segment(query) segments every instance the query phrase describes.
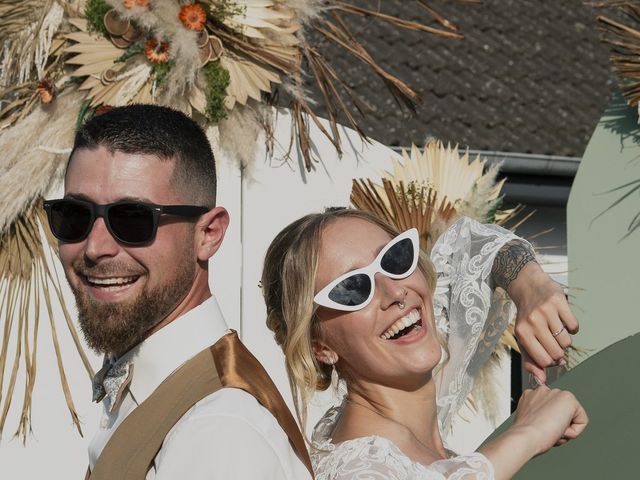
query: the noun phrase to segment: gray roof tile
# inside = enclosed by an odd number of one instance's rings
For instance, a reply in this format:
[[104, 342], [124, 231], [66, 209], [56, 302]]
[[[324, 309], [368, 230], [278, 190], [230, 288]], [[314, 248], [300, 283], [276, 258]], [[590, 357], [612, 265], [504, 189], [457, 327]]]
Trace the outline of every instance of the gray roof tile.
[[[595, 21], [596, 12], [578, 0], [485, 0], [479, 6], [442, 0], [431, 2], [436, 9], [459, 25], [466, 37], [462, 42], [436, 38], [425, 33], [408, 31], [380, 22], [355, 16], [345, 18], [358, 37], [380, 63], [416, 89], [424, 99], [415, 116], [399, 106], [384, 89], [383, 82], [373, 77], [372, 72], [340, 48], [330, 45], [324, 47], [347, 82], [371, 108], [361, 125], [370, 136], [389, 145], [406, 145], [423, 142], [426, 137], [432, 136], [476, 149], [581, 156], [606, 103], [615, 80], [608, 64], [608, 48], [599, 42]], [[352, 3], [370, 7], [381, 4], [384, 12], [407, 18], [426, 20], [416, 2], [401, 0], [359, 0]]]

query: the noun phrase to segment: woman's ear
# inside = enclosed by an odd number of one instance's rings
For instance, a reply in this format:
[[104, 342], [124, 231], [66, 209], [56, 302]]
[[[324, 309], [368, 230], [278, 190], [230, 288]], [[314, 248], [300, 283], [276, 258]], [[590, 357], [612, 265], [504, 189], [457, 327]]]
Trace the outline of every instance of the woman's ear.
[[215, 207], [201, 216], [196, 225], [196, 234], [195, 238], [198, 260], [202, 261], [206, 261], [214, 255], [220, 247], [224, 238], [226, 230], [229, 224], [229, 215], [226, 209], [222, 207]]
[[336, 353], [322, 342], [320, 341], [312, 341], [312, 347], [313, 353], [317, 361], [324, 364], [331, 365], [335, 365], [338, 361], [339, 357]]

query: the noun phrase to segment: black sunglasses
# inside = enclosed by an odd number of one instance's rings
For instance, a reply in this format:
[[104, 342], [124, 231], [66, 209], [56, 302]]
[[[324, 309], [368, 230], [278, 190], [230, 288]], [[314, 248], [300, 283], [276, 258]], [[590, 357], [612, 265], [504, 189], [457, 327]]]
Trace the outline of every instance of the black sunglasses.
[[84, 240], [89, 234], [97, 217], [102, 217], [110, 234], [121, 243], [134, 246], [146, 244], [152, 242], [156, 235], [160, 215], [171, 215], [188, 218], [195, 218], [207, 212], [209, 208], [200, 206], [182, 205], [159, 205], [148, 203], [132, 201], [120, 201], [115, 203], [100, 205], [88, 201], [73, 199], [61, 199], [57, 200], [44, 200], [44, 207], [47, 213], [50, 227], [54, 236], [62, 242], [72, 243]]

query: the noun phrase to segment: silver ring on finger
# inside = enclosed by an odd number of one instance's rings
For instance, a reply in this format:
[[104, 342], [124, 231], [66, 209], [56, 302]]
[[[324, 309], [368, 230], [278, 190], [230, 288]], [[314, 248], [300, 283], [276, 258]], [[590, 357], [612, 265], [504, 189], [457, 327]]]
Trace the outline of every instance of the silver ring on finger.
[[560, 335], [566, 328], [567, 327], [563, 325], [561, 329], [556, 332], [552, 333], [552, 335], [554, 338]]

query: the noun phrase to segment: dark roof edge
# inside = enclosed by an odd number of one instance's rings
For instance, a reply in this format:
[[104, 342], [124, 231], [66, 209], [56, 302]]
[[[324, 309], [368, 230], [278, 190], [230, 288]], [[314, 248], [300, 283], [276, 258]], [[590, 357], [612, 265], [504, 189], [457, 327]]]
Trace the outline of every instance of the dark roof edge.
[[[469, 155], [473, 158], [480, 154], [481, 159], [486, 159], [489, 164], [501, 163], [500, 171], [507, 173], [529, 175], [539, 175], [569, 177], [574, 178], [580, 165], [581, 158], [555, 155], [547, 155], [496, 151], [474, 150], [469, 150]], [[410, 147], [390, 147], [395, 151], [399, 152], [402, 150], [410, 151]], [[466, 150], [460, 149], [461, 153]]]

